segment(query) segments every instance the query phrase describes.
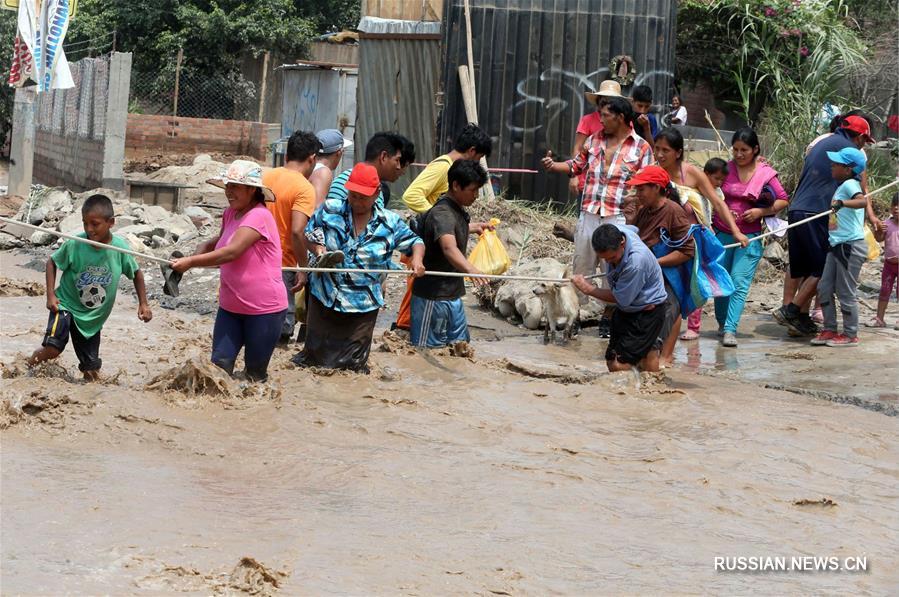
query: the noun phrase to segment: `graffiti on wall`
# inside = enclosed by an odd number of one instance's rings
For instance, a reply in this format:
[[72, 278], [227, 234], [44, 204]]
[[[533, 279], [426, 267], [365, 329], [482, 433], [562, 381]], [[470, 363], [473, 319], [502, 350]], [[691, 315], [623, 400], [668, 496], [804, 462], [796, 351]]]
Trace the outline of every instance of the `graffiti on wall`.
[[[519, 81], [515, 88], [519, 98], [506, 110], [506, 126], [515, 137], [544, 130], [547, 138], [560, 138], [558, 128], [560, 124], [564, 124], [566, 136], [570, 134], [568, 123], [560, 123], [561, 116], [573, 104], [573, 109], [579, 114], [583, 114], [587, 106], [583, 91], [598, 89], [599, 83], [608, 78], [609, 68], [603, 67], [587, 74], [554, 67], [543, 71], [538, 75], [533, 75]], [[634, 85], [646, 84], [656, 90], [670, 88], [674, 73], [669, 71], [655, 70], [639, 74], [634, 81]], [[555, 90], [561, 82], [563, 96], [542, 96], [539, 90], [543, 87], [548, 87], [547, 82], [558, 83], [550, 86]], [[537, 110], [538, 116], [533, 123], [525, 123], [524, 115], [533, 109]]]

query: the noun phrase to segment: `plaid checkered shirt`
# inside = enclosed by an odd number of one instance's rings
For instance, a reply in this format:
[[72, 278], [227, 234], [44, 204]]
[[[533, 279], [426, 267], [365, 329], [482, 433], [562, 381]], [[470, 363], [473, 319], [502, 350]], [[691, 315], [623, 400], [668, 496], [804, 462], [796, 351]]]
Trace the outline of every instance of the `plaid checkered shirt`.
[[579, 154], [566, 162], [573, 176], [586, 172], [586, 180], [581, 200], [581, 211], [606, 217], [617, 215], [622, 212], [622, 205], [627, 192], [626, 182], [631, 176], [644, 167], [653, 163], [654, 159], [650, 145], [631, 128], [629, 135], [622, 141], [612, 157], [611, 164], [606, 168], [605, 158], [607, 143], [604, 134], [593, 135], [587, 138]]

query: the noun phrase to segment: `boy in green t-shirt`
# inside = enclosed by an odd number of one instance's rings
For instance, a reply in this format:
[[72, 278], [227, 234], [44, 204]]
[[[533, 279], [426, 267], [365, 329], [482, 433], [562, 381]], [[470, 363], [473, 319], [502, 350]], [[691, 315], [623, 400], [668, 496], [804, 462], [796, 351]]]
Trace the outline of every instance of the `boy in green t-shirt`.
[[[34, 352], [28, 362], [32, 365], [57, 358], [67, 345], [70, 336], [85, 380], [94, 381], [98, 379], [102, 362], [99, 356], [100, 332], [114, 305], [118, 283], [122, 274], [132, 280], [139, 300], [138, 318], [145, 322], [152, 320], [152, 313], [147, 301], [144, 277], [133, 257], [123, 253], [103, 249], [68, 239], [46, 262], [47, 307], [50, 312], [48, 324], [41, 348]], [[82, 216], [85, 233], [79, 237], [121, 248], [129, 248], [122, 238], [112, 235], [111, 230], [115, 223], [113, 207], [109, 198], [96, 193], [87, 199], [82, 208]], [[55, 289], [57, 268], [63, 271], [59, 286]]]

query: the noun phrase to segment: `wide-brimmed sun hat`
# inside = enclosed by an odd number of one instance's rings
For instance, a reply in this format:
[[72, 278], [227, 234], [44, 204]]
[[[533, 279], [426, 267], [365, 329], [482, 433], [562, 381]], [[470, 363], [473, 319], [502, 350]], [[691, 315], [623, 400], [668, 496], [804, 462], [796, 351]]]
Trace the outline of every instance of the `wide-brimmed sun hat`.
[[248, 160], [235, 160], [230, 164], [226, 170], [221, 173], [219, 177], [208, 179], [207, 183], [224, 189], [229, 184], [236, 184], [253, 187], [261, 189], [264, 196], [265, 201], [274, 202], [275, 198], [274, 194], [271, 189], [262, 184], [262, 167], [256, 163]]
[[594, 92], [585, 92], [585, 96], [587, 100], [597, 106], [601, 97], [622, 97], [620, 84], [613, 80], [606, 80], [601, 83], [598, 91]]

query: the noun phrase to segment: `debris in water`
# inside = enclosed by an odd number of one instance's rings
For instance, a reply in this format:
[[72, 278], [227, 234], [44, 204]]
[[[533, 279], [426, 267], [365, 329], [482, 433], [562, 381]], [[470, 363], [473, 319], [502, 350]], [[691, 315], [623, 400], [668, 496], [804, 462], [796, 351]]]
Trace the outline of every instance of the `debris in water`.
[[231, 378], [226, 372], [200, 357], [194, 356], [181, 365], [169, 369], [157, 376], [147, 384], [146, 389], [182, 395], [190, 399], [202, 396], [216, 398], [228, 407], [247, 406], [252, 403], [270, 403], [280, 399], [281, 392], [269, 383], [261, 383], [239, 382]]
[[838, 506], [838, 504], [830, 498], [824, 497], [817, 500], [803, 499], [797, 500], [793, 502], [793, 505], [798, 506], [818, 506], [827, 508], [834, 507]]
[[76, 382], [66, 368], [53, 361], [49, 361], [41, 363], [32, 367], [28, 364], [26, 355], [19, 353], [11, 363], [5, 363], [0, 366], [0, 378], [9, 379], [23, 377], [56, 378], [71, 383]]
[[30, 296], [43, 296], [45, 293], [45, 286], [37, 282], [31, 282], [9, 279], [4, 277], [0, 277], [0, 296], [5, 297]]
[[230, 396], [232, 392], [233, 381], [225, 371], [196, 356], [188, 359], [184, 364], [169, 369], [157, 376], [147, 385], [147, 389], [162, 391], [175, 391], [184, 393], [191, 396], [201, 395], [218, 396]]
[[276, 589], [280, 588], [282, 581], [289, 575], [285, 571], [273, 571], [251, 557], [243, 557], [231, 573], [229, 580], [229, 587], [255, 595], [269, 595]]

